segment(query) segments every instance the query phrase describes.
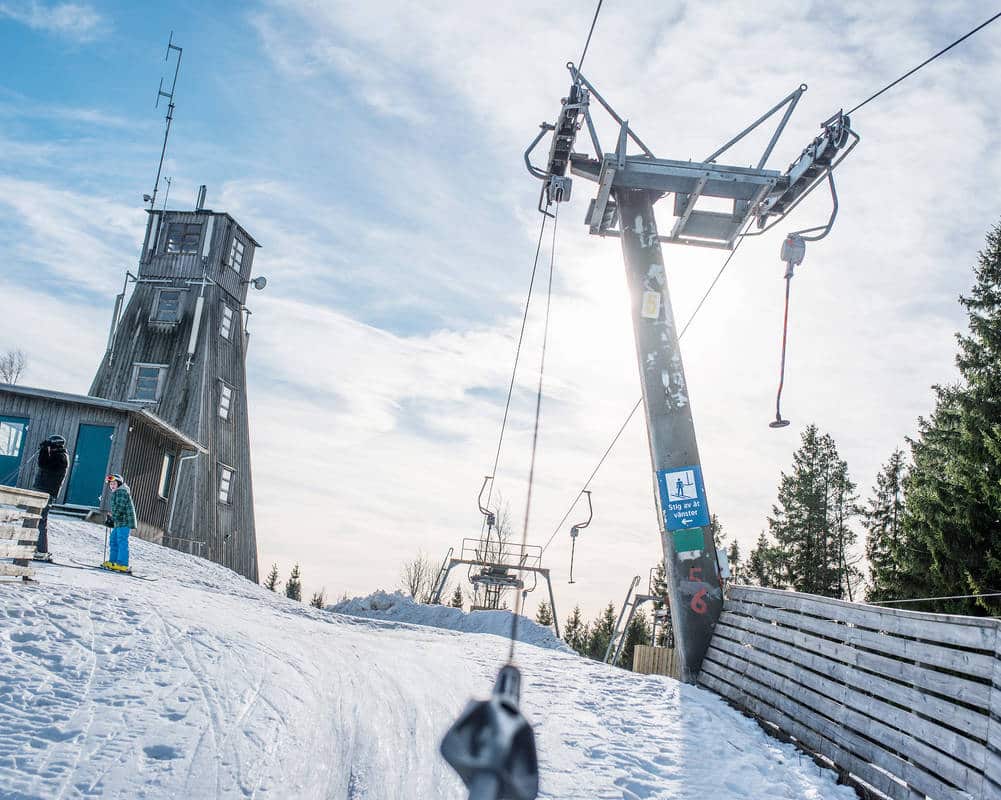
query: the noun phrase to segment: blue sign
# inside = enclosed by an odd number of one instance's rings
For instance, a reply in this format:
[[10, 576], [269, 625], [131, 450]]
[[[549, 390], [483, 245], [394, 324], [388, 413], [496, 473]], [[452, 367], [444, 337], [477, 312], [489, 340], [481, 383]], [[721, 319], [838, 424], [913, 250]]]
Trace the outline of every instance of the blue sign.
[[666, 530], [672, 530], [707, 527], [710, 523], [701, 470], [699, 465], [657, 471], [658, 485]]

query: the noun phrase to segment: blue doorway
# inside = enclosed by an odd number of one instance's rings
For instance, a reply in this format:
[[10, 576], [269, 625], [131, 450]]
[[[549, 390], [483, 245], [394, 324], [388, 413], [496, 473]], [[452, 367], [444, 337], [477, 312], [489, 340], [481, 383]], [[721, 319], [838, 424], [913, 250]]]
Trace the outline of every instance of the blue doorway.
[[81, 424], [79, 428], [65, 503], [71, 505], [99, 507], [103, 492], [114, 433], [114, 427], [88, 424]]
[[29, 419], [25, 418], [0, 415], [0, 485], [16, 486], [24, 452]]

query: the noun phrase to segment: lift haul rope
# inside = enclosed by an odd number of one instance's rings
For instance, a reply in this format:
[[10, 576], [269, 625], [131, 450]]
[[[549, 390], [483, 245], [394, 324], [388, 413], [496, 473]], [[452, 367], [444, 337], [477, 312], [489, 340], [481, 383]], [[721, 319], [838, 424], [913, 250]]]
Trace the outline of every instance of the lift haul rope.
[[[917, 72], [921, 69], [1001, 17], [1001, 11], [994, 15], [953, 42], [876, 92], [847, 112], [849, 116]], [[576, 495], [544, 547], [543, 552], [547, 549], [569, 516], [577, 502], [588, 488], [642, 403], [642, 396], [630, 411], [580, 491]], [[742, 236], [703, 296], [694, 312], [679, 335], [679, 340], [693, 320], [724, 271], [743, 240]], [[599, 1], [598, 10], [602, 7]]]

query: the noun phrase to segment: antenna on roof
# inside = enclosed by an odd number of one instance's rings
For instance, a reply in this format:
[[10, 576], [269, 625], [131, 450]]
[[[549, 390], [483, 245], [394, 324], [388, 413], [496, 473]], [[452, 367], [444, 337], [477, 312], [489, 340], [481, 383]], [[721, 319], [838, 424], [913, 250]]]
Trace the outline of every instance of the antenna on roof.
[[166, 116], [166, 125], [160, 157], [153, 192], [149, 200], [150, 211], [154, 209], [168, 140], [175, 106], [174, 96], [179, 70], [182, 52], [182, 48], [173, 44], [172, 39], [173, 31], [171, 31], [165, 57], [165, 61], [169, 60], [171, 50], [177, 51], [177, 60], [172, 84], [169, 92], [163, 90], [163, 81], [161, 77], [155, 108], [159, 105], [160, 97], [168, 98], [168, 106]]

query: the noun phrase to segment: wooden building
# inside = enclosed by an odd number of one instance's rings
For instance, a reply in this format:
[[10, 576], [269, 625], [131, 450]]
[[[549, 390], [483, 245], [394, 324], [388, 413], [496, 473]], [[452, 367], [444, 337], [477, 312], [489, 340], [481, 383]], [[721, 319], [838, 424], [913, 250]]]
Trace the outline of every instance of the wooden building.
[[62, 488], [54, 502], [64, 510], [84, 516], [89, 511], [107, 507], [106, 475], [113, 473], [123, 474], [132, 492], [137, 515], [137, 536], [166, 545], [176, 534], [171, 522], [176, 522], [178, 473], [183, 473], [186, 462], [205, 450], [199, 444], [153, 413], [141, 403], [130, 403], [27, 387], [0, 384], [0, 484], [30, 489], [37, 473], [37, 455], [41, 442], [51, 435], [62, 435], [66, 440], [70, 466]]
[[150, 210], [138, 273], [127, 277], [125, 286], [132, 291], [126, 303], [124, 292], [117, 298], [107, 347], [89, 394], [118, 402], [145, 402], [157, 417], [203, 447], [177, 479], [177, 504], [170, 534], [163, 543], [216, 561], [257, 582], [258, 573], [245, 368], [248, 340], [246, 299], [249, 284], [262, 288], [265, 281], [249, 279], [258, 242], [228, 214], [201, 208], [204, 186], [194, 211]]

